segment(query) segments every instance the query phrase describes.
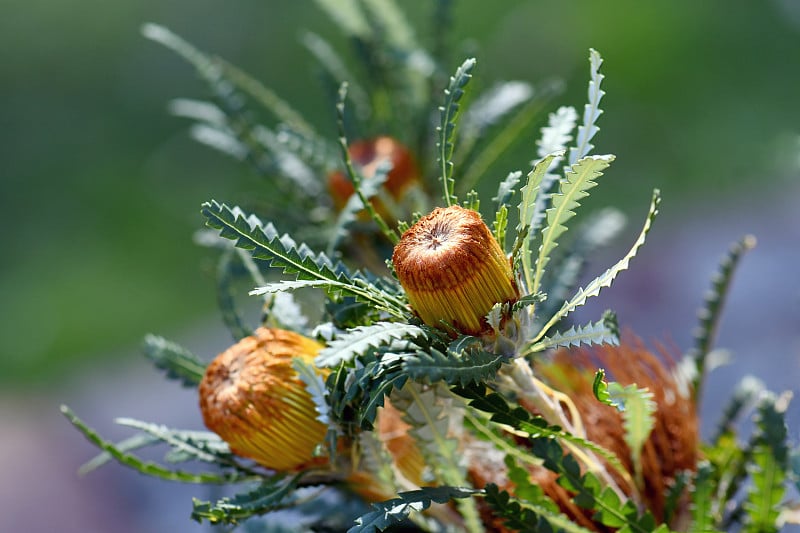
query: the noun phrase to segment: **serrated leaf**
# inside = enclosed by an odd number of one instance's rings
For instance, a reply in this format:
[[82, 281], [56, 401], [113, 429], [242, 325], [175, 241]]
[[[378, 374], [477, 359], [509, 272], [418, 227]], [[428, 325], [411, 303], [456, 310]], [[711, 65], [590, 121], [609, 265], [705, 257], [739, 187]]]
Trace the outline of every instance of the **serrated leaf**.
[[754, 439], [755, 444], [752, 451], [752, 461], [747, 467], [753, 482], [744, 504], [745, 518], [742, 531], [749, 533], [764, 532], [762, 533], [778, 532], [777, 520], [780, 514], [780, 506], [786, 489], [785, 482], [789, 465], [788, 461], [787, 430], [785, 420], [785, 414], [792, 393], [784, 393], [782, 397], [767, 396], [760, 404], [756, 421], [757, 430]]
[[[157, 437], [143, 433], [139, 433], [114, 444], [114, 448], [123, 453], [149, 446], [160, 441]], [[82, 465], [78, 470], [78, 474], [82, 476], [91, 472], [106, 464], [114, 459], [110, 453], [106, 452], [102, 452]]]
[[542, 231], [541, 241], [532, 282], [529, 287], [531, 292], [537, 292], [544, 272], [552, 252], [558, 244], [559, 237], [567, 230], [566, 223], [575, 216], [575, 211], [580, 205], [581, 200], [589, 195], [588, 191], [597, 185], [596, 180], [615, 158], [612, 154], [602, 156], [590, 156], [579, 160], [565, 171], [565, 175], [559, 184], [559, 191], [552, 196], [551, 206], [546, 212], [546, 226]]
[[534, 164], [532, 170], [528, 173], [526, 183], [520, 191], [521, 200], [518, 205], [519, 219], [516, 238], [512, 250], [512, 265], [517, 266], [521, 261], [522, 273], [528, 293], [535, 293], [539, 291], [533, 289], [533, 274], [531, 269], [530, 244], [529, 232], [534, 214], [534, 207], [539, 193], [543, 178], [553, 160], [561, 156], [564, 152], [556, 152], [547, 155]]
[[114, 421], [120, 425], [139, 430], [152, 437], [171, 446], [174, 451], [180, 452], [194, 460], [211, 463], [239, 467], [233, 460], [228, 444], [214, 433], [202, 431], [188, 431], [169, 428], [163, 425], [146, 422], [130, 418], [118, 418]]
[[541, 284], [548, 288], [548, 300], [546, 304], [537, 308], [538, 316], [543, 317], [550, 317], [576, 290], [577, 284], [584, 272], [585, 266], [598, 248], [606, 245], [625, 226], [625, 216], [619, 211], [613, 208], [606, 208], [589, 216], [574, 232], [576, 236], [563, 250], [562, 254], [555, 253], [551, 259], [550, 267], [543, 277]]
[[[529, 438], [533, 441], [540, 439], [560, 439], [581, 448], [589, 450], [602, 457], [617, 471], [623, 472], [624, 468], [618, 457], [613, 453], [591, 441], [576, 436], [557, 426], [551, 425], [543, 418], [539, 416], [534, 416], [521, 407], [511, 408], [504, 397], [497, 393], [489, 393], [477, 386], [471, 385], [466, 387], [457, 386], [452, 389], [454, 393], [468, 400], [470, 407], [491, 414], [491, 421], [511, 427], [528, 434]], [[559, 454], [563, 454], [561, 446], [557, 445]]]
[[630, 261], [637, 253], [639, 249], [644, 243], [647, 235], [657, 214], [660, 201], [660, 192], [655, 189], [648, 214], [642, 229], [637, 239], [626, 255], [614, 265], [592, 281], [584, 288], [579, 289], [574, 296], [563, 304], [559, 311], [555, 313], [540, 331], [532, 340], [531, 344], [535, 343], [544, 336], [546, 332], [562, 318], [584, 304], [590, 298], [598, 295], [602, 289], [611, 285], [618, 274], [628, 268]]
[[492, 199], [495, 204], [495, 208], [498, 209], [502, 206], [507, 206], [515, 192], [516, 187], [520, 181], [522, 175], [522, 171], [514, 171], [509, 173], [505, 179], [500, 182], [496, 196], [492, 198]]
[[[337, 116], [337, 123], [339, 135], [339, 144], [347, 175], [355, 188], [355, 193], [360, 200], [363, 207], [378, 226], [382, 233], [392, 244], [396, 244], [399, 240], [399, 236], [396, 231], [390, 227], [384, 219], [376, 210], [372, 203], [368, 201], [365, 192], [369, 186], [364, 184], [364, 180], [359, 172], [355, 169], [349, 149], [345, 128], [345, 104], [347, 97], [348, 86], [347, 82], [342, 82], [339, 88], [336, 106]], [[384, 166], [383, 169], [388, 175], [389, 169]]]
[[732, 245], [720, 262], [718, 269], [712, 278], [710, 288], [705, 296], [703, 305], [697, 312], [699, 322], [694, 334], [694, 346], [688, 355], [695, 360], [696, 372], [693, 383], [693, 392], [695, 397], [699, 397], [704, 377], [707, 371], [706, 364], [707, 356], [711, 352], [727, 294], [730, 288], [733, 275], [744, 254], [755, 246], [756, 238], [748, 234]]
[[[572, 132], [577, 121], [577, 113], [573, 107], [569, 106], [562, 106], [548, 116], [548, 125], [541, 129], [541, 135], [540, 139], [536, 141], [538, 157], [542, 158], [549, 154], [554, 152], [565, 151], [569, 142], [572, 140]], [[553, 166], [558, 162], [554, 161]]]
[[598, 344], [606, 344], [617, 345], [619, 341], [619, 328], [616, 321], [616, 315], [611, 312], [606, 312], [601, 320], [581, 326], [573, 326], [563, 333], [557, 332], [549, 337], [545, 336], [539, 341], [533, 344], [523, 352], [526, 356], [556, 347], [565, 347]]
[[749, 375], [742, 378], [734, 391], [732, 396], [723, 409], [722, 413], [716, 427], [715, 433], [710, 442], [714, 445], [725, 434], [734, 431], [734, 425], [739, 418], [742, 412], [752, 407], [760, 396], [764, 394], [766, 387], [762, 380]]
[[674, 478], [670, 483], [665, 492], [664, 502], [664, 523], [673, 523], [680, 504], [687, 492], [687, 488], [691, 479], [693, 473], [689, 470], [684, 470], [677, 473]]
[[601, 100], [605, 93], [600, 87], [602, 81], [604, 77], [599, 71], [601, 65], [603, 61], [599, 53], [595, 49], [590, 49], [590, 79], [588, 89], [588, 102], [584, 107], [583, 124], [578, 127], [578, 132], [576, 142], [576, 146], [570, 149], [569, 160], [569, 165], [573, 165], [592, 151], [593, 146], [590, 142], [599, 129], [595, 124], [600, 115], [603, 113], [599, 106]]
[[411, 324], [386, 322], [379, 322], [372, 325], [357, 327], [331, 341], [320, 353], [315, 360], [315, 364], [320, 367], [334, 367], [351, 361], [357, 356], [364, 353], [371, 348], [375, 348], [389, 344], [396, 340], [425, 338], [426, 334], [422, 328]]
[[368, 533], [379, 532], [403, 520], [413, 512], [420, 512], [429, 508], [432, 503], [446, 504], [452, 500], [468, 498], [483, 492], [475, 489], [463, 487], [440, 486], [438, 487], [426, 487], [418, 490], [399, 493], [397, 498], [372, 505], [374, 510], [367, 513], [356, 519], [356, 525], [348, 529], [348, 533]]
[[296, 371], [299, 378], [304, 384], [311, 397], [318, 415], [316, 419], [326, 425], [330, 424], [330, 407], [326, 401], [327, 391], [325, 386], [325, 382], [321, 374], [316, 370], [314, 366], [306, 362], [302, 358], [295, 357], [292, 361], [292, 367]]
[[690, 493], [691, 497], [690, 506], [692, 521], [689, 531], [713, 532], [717, 531], [717, 525], [713, 519], [712, 504], [712, 500], [715, 488], [713, 478], [713, 470], [711, 466], [708, 462], [704, 461], [698, 464], [697, 471], [694, 478], [693, 488]]
[[226, 497], [214, 502], [193, 499], [193, 509], [191, 517], [201, 523], [206, 520], [213, 524], [235, 524], [254, 515], [260, 515], [287, 507], [286, 501], [292, 494], [302, 474], [299, 474], [287, 480], [285, 476], [279, 475], [265, 481], [257, 488], [246, 493], [239, 494], [230, 498]]
[[271, 223], [264, 226], [253, 216], [246, 218], [240, 210], [212, 201], [203, 204], [202, 211], [207, 220], [207, 225], [220, 231], [220, 236], [236, 241], [236, 246], [249, 251], [254, 258], [267, 260], [270, 266], [282, 269], [284, 273], [294, 274], [296, 280], [321, 280], [330, 291], [346, 293], [374, 306], [397, 318], [406, 318], [407, 312], [404, 302], [396, 297], [387, 293], [364, 281], [361, 274], [353, 274], [340, 263], [333, 263], [324, 253], [316, 254], [304, 244], [298, 246], [293, 239], [286, 234], [280, 235]]
[[497, 371], [507, 358], [501, 354], [495, 354], [479, 349], [473, 349], [458, 353], [450, 350], [442, 351], [433, 348], [429, 348], [425, 350], [416, 350], [414, 355], [405, 356], [403, 360], [403, 369], [413, 380], [434, 383], [442, 381], [452, 385], [457, 384], [464, 386], [473, 382], [478, 383], [493, 379]]
[[465, 88], [472, 77], [471, 73], [476, 63], [475, 58], [469, 58], [463, 62], [450, 79], [450, 83], [445, 91], [445, 100], [444, 105], [440, 107], [440, 125], [436, 128], [439, 133], [437, 144], [437, 160], [440, 166], [440, 179], [442, 183], [442, 200], [447, 207], [458, 203], [454, 192], [455, 182], [452, 176], [453, 170], [452, 156], [454, 148], [456, 125], [460, 109], [460, 102], [465, 92]]
[[164, 370], [168, 378], [180, 381], [184, 387], [196, 387], [202, 379], [205, 372], [206, 365], [190, 352], [177, 344], [155, 335], [147, 335], [144, 340], [143, 350], [145, 354], [159, 369]]
[[611, 405], [615, 405], [622, 413], [624, 433], [624, 439], [631, 452], [631, 460], [634, 468], [637, 481], [642, 489], [641, 452], [655, 425], [655, 417], [658, 407], [654, 400], [654, 394], [646, 388], [638, 388], [635, 384], [622, 387], [618, 382], [609, 382], [608, 389]]
[[118, 448], [115, 444], [102, 438], [81, 420], [66, 406], [62, 405], [61, 412], [75, 428], [79, 430], [87, 440], [108, 454], [121, 465], [131, 468], [143, 474], [166, 480], [188, 483], [211, 484], [227, 484], [250, 480], [254, 476], [235, 473], [218, 474], [212, 473], [199, 473], [168, 469], [156, 463], [149, 461], [145, 461], [136, 456]]
[[490, 483], [486, 485], [484, 499], [492, 510], [492, 514], [503, 519], [506, 528], [522, 533], [537, 533], [555, 531], [567, 533], [587, 533], [592, 530], [584, 528], [560, 512], [549, 499], [545, 497], [535, 502], [523, 501], [518, 497], [520, 492], [516, 491], [513, 498], [508, 492], [499, 490], [495, 484]]

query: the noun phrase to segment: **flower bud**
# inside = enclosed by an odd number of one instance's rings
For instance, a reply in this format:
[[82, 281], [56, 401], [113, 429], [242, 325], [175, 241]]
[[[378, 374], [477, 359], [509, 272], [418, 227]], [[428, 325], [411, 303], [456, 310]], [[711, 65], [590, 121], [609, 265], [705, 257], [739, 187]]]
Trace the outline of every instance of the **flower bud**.
[[515, 301], [519, 296], [510, 264], [498, 243], [477, 212], [457, 206], [437, 208], [406, 231], [395, 247], [392, 259], [397, 276], [405, 290], [411, 307], [426, 324], [441, 328], [443, 320], [464, 334], [479, 335], [487, 329], [485, 316], [495, 304]]
[[205, 425], [228, 443], [233, 453], [252, 459], [264, 467], [278, 471], [291, 471], [327, 463], [327, 458], [313, 456], [317, 445], [323, 441], [328, 427], [317, 418], [315, 406], [310, 394], [292, 366], [292, 360], [297, 357], [311, 364], [321, 347], [316, 341], [289, 331], [262, 327], [219, 355], [210, 363], [199, 386], [200, 406]]
[[[392, 164], [392, 168], [388, 174], [384, 187], [394, 200], [399, 200], [407, 189], [414, 183], [419, 181], [419, 171], [415, 161], [408, 150], [396, 140], [387, 136], [383, 136], [372, 139], [357, 141], [351, 144], [349, 148], [350, 156], [357, 169], [366, 180], [373, 177], [380, 163], [388, 159]], [[339, 211], [343, 208], [354, 191], [353, 185], [347, 176], [339, 170], [330, 174], [329, 185], [334, 205]], [[383, 210], [375, 198], [376, 208], [379, 212]]]

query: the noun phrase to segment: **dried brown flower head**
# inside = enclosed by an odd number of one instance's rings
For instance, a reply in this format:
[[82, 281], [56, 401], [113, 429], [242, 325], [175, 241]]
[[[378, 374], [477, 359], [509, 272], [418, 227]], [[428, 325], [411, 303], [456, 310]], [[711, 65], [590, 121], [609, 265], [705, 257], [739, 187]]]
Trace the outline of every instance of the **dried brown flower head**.
[[326, 463], [328, 458], [314, 456], [315, 447], [323, 441], [327, 427], [316, 418], [317, 414], [312, 398], [292, 366], [292, 360], [296, 357], [310, 364], [322, 346], [318, 342], [289, 331], [262, 327], [216, 357], [208, 367], [199, 387], [200, 407], [205, 425], [226, 441], [235, 454], [252, 459], [265, 467], [279, 471], [289, 471]]
[[[639, 388], [647, 387], [653, 394], [657, 408], [654, 427], [642, 450], [641, 459], [642, 486], [638, 488], [638, 498], [659, 522], [664, 519], [665, 493], [680, 471], [696, 469], [699, 453], [699, 435], [697, 413], [690, 392], [668, 363], [672, 358], [664, 348], [656, 355], [647, 349], [640, 340], [627, 335], [619, 346], [606, 345], [587, 349], [561, 349], [552, 360], [538, 363], [535, 371], [550, 385], [567, 394], [575, 404], [588, 438], [616, 455], [629, 475], [624, 478], [610, 470], [620, 488], [629, 496], [634, 496], [634, 488], [631, 484], [634, 474], [631, 452], [625, 441], [622, 415], [616, 409], [597, 401], [592, 390], [593, 372], [599, 367], [606, 368], [609, 378], [623, 385], [636, 384]], [[558, 475], [541, 467], [531, 468], [531, 477], [560, 508], [564, 513], [577, 523], [591, 530], [604, 532], [609, 529], [592, 521], [591, 513], [576, 506], [567, 491], [556, 482]], [[502, 463], [487, 460], [474, 461], [469, 470], [472, 477], [482, 483], [495, 482], [503, 489], [514, 492], [514, 486], [507, 478]], [[684, 500], [670, 525], [679, 530], [688, 508]]]
[[426, 324], [439, 328], [444, 320], [463, 333], [477, 335], [486, 330], [485, 316], [495, 304], [517, 300], [519, 295], [509, 261], [492, 234], [477, 212], [457, 206], [437, 208], [406, 231], [395, 248], [392, 259], [397, 276], [405, 290], [412, 308]]

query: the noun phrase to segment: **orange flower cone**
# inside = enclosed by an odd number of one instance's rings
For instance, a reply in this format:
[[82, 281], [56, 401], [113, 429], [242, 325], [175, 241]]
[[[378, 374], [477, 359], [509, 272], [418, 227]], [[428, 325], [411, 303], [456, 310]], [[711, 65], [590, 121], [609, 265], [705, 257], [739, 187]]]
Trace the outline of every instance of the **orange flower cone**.
[[[383, 161], [388, 160], [392, 162], [392, 168], [389, 172], [384, 187], [394, 200], [399, 200], [408, 188], [419, 181], [420, 175], [419, 169], [410, 152], [399, 141], [387, 136], [382, 136], [372, 139], [357, 141], [351, 144], [349, 148], [350, 157], [357, 169], [366, 180], [373, 177], [378, 167]], [[329, 186], [335, 209], [341, 210], [355, 191], [350, 179], [341, 171], [335, 171], [328, 176]], [[377, 211], [387, 219], [386, 210], [376, 197], [373, 201]]]
[[290, 331], [262, 327], [216, 357], [208, 367], [199, 387], [200, 407], [205, 425], [228, 443], [233, 453], [252, 459], [264, 467], [278, 471], [294, 471], [327, 463], [327, 457], [315, 457], [314, 452], [325, 436], [328, 427], [318, 420], [314, 402], [292, 366], [292, 360], [296, 357], [311, 364], [322, 346], [315, 341]]

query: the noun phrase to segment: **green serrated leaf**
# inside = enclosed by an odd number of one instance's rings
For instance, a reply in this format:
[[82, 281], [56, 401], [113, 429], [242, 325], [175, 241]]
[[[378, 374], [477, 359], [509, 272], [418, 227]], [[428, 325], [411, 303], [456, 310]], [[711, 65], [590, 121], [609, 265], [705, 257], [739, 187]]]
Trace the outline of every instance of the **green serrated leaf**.
[[734, 431], [734, 425], [741, 415], [743, 411], [752, 407], [756, 401], [766, 390], [765, 384], [759, 379], [749, 375], [741, 380], [734, 391], [733, 395], [724, 408], [721, 416], [718, 422], [714, 436], [709, 440], [712, 444], [717, 442], [724, 434]]
[[184, 387], [196, 387], [202, 379], [205, 372], [206, 365], [190, 352], [177, 344], [155, 335], [147, 335], [144, 340], [143, 350], [146, 356], [160, 369], [165, 371], [168, 378], [180, 381]]
[[603, 112], [599, 106], [601, 100], [605, 93], [600, 87], [602, 81], [604, 77], [599, 71], [601, 65], [603, 61], [599, 53], [595, 49], [590, 49], [590, 78], [588, 90], [588, 103], [584, 106], [583, 124], [578, 127], [578, 132], [576, 142], [576, 146], [570, 149], [569, 160], [569, 165], [573, 165], [578, 161], [590, 153], [594, 146], [590, 142], [599, 129], [595, 123]]
[[537, 307], [539, 317], [551, 317], [568, 298], [576, 291], [578, 282], [584, 274], [585, 267], [593, 256], [597, 249], [607, 244], [625, 226], [625, 215], [613, 208], [607, 208], [591, 215], [576, 228], [574, 238], [562, 248], [562, 253], [558, 253], [558, 248], [553, 255], [547, 271], [543, 277], [541, 284], [548, 288], [548, 302], [544, 305]]
[[201, 523], [206, 520], [213, 524], [221, 523], [228, 524], [235, 524], [254, 515], [260, 515], [287, 507], [287, 499], [291, 501], [291, 496], [299, 481], [302, 474], [298, 474], [288, 479], [282, 475], [278, 475], [263, 482], [257, 489], [229, 498], [223, 498], [215, 502], [203, 501], [193, 498], [193, 509], [191, 517]]
[[637, 253], [639, 249], [644, 243], [647, 235], [657, 214], [660, 203], [660, 192], [655, 189], [649, 211], [642, 229], [637, 239], [627, 254], [618, 262], [588, 284], [585, 288], [579, 289], [573, 298], [563, 304], [559, 311], [554, 314], [535, 337], [531, 340], [531, 344], [539, 341], [552, 326], [565, 316], [582, 305], [591, 297], [597, 296], [603, 288], [610, 286], [618, 274], [628, 268], [630, 261]]
[[713, 519], [712, 506], [712, 500], [715, 489], [715, 484], [713, 480], [713, 467], [707, 462], [703, 461], [698, 464], [697, 471], [694, 478], [693, 489], [691, 492], [691, 502], [690, 507], [692, 519], [692, 523], [689, 529], [691, 531], [713, 532], [717, 531], [717, 525]]
[[292, 361], [292, 367], [297, 373], [298, 378], [303, 382], [313, 401], [318, 414], [317, 419], [324, 424], [330, 424], [330, 407], [326, 401], [327, 392], [324, 379], [312, 364], [307, 363], [301, 358], [295, 357]]
[[378, 196], [392, 169], [392, 164], [390, 160], [385, 160], [378, 164], [371, 178], [366, 180], [361, 180], [353, 185], [358, 187], [360, 194], [352, 194], [343, 209], [340, 211], [333, 229], [328, 251], [331, 255], [337, 247], [349, 236], [349, 226], [355, 222], [358, 214], [365, 209], [364, 199], [369, 202], [374, 197]]
[[453, 170], [452, 156], [454, 148], [456, 124], [460, 108], [460, 102], [465, 93], [465, 88], [468, 84], [472, 76], [472, 71], [476, 63], [475, 58], [469, 58], [462, 63], [450, 80], [449, 86], [445, 91], [445, 100], [444, 105], [440, 107], [440, 124], [437, 129], [439, 133], [437, 144], [437, 157], [440, 167], [440, 177], [443, 192], [442, 199], [446, 206], [457, 205], [457, 199], [454, 192], [455, 186], [455, 181], [452, 176]]
[[655, 417], [658, 407], [654, 400], [654, 394], [646, 388], [638, 388], [635, 384], [622, 387], [618, 382], [609, 382], [608, 387], [611, 405], [615, 405], [622, 412], [624, 432], [624, 439], [631, 452], [631, 460], [634, 467], [634, 472], [637, 482], [641, 489], [643, 484], [641, 468], [641, 454], [642, 448], [649, 437], [655, 425]]
[[322, 350], [315, 360], [315, 364], [320, 367], [334, 367], [344, 363], [348, 363], [356, 357], [370, 349], [389, 344], [396, 340], [425, 338], [427, 334], [422, 328], [411, 324], [401, 323], [379, 322], [369, 326], [361, 326], [353, 329], [333, 340]]
[[735, 270], [744, 254], [755, 246], [756, 238], [748, 234], [732, 245], [721, 261], [718, 270], [712, 278], [711, 288], [707, 293], [703, 306], [698, 312], [699, 323], [695, 331], [694, 346], [688, 355], [694, 359], [697, 372], [694, 377], [693, 388], [693, 393], [696, 398], [700, 397], [702, 385], [706, 371], [706, 359], [712, 349], [722, 310]]
[[531, 262], [529, 246], [529, 233], [534, 211], [534, 207], [540, 188], [542, 180], [553, 160], [561, 156], [563, 152], [556, 152], [547, 155], [535, 163], [532, 169], [528, 174], [526, 183], [520, 192], [521, 200], [518, 206], [519, 212], [519, 221], [517, 227], [517, 236], [512, 251], [512, 264], [517, 265], [521, 258], [523, 276], [529, 293], [535, 293], [539, 290], [533, 288], [534, 281], [531, 270]]
[[[141, 448], [150, 446], [161, 441], [154, 436], [143, 433], [139, 433], [114, 444], [114, 447], [121, 452], [124, 453]], [[102, 452], [82, 465], [78, 470], [78, 474], [82, 476], [87, 474], [95, 470], [113, 460], [114, 458], [109, 452]]]
[[[589, 450], [602, 457], [616, 470], [623, 472], [624, 468], [618, 457], [613, 453], [591, 441], [583, 439], [565, 431], [560, 427], [548, 424], [544, 418], [532, 415], [526, 410], [519, 407], [512, 409], [504, 397], [497, 393], [488, 393], [477, 386], [472, 385], [465, 387], [457, 386], [452, 389], [454, 393], [468, 400], [470, 407], [490, 414], [493, 422], [513, 427], [518, 430], [527, 433], [532, 442], [541, 439], [560, 439], [581, 448]], [[559, 453], [563, 453], [560, 445], [557, 445]]]
[[781, 397], [768, 396], [762, 400], [759, 406], [756, 421], [756, 431], [752, 453], [752, 461], [747, 467], [753, 482], [744, 504], [745, 518], [742, 531], [749, 533], [763, 532], [764, 533], [777, 532], [779, 528], [777, 521], [780, 514], [780, 506], [786, 489], [785, 482], [789, 468], [789, 450], [786, 442], [787, 436], [785, 414], [792, 393], [785, 393]]
[[344, 293], [355, 297], [396, 318], [405, 319], [408, 313], [404, 302], [397, 297], [377, 288], [373, 284], [367, 283], [359, 273], [352, 273], [340, 263], [333, 263], [324, 253], [316, 254], [304, 244], [298, 246], [292, 238], [285, 234], [281, 236], [271, 223], [265, 226], [254, 216], [247, 217], [237, 208], [232, 209], [225, 205], [212, 201], [203, 204], [202, 211], [207, 221], [208, 226], [219, 230], [222, 237], [236, 241], [236, 246], [248, 250], [254, 258], [266, 260], [271, 267], [281, 268], [284, 273], [294, 274], [298, 280], [319, 280], [331, 291]]
[[501, 205], [496, 212], [495, 219], [493, 223], [493, 234], [504, 252], [506, 251], [506, 233], [508, 222], [508, 207], [505, 205]]
[[558, 239], [567, 229], [566, 223], [575, 216], [575, 211], [580, 205], [581, 200], [589, 195], [588, 191], [597, 185], [596, 180], [615, 158], [612, 154], [602, 156], [589, 156], [578, 161], [565, 171], [565, 175], [559, 184], [559, 191], [551, 197], [551, 206], [546, 212], [546, 226], [542, 231], [541, 242], [535, 266], [535, 270], [530, 287], [531, 292], [538, 291], [542, 276], [549, 260], [552, 252], [558, 244]]
[[536, 502], [522, 501], [518, 497], [518, 490], [513, 498], [507, 491], [500, 491], [494, 483], [486, 486], [484, 499], [492, 510], [494, 516], [502, 518], [506, 527], [521, 533], [538, 533], [556, 531], [567, 533], [587, 533], [591, 530], [585, 528], [576, 523], [563, 514], [554, 506], [550, 500], [543, 498]]
[[687, 488], [692, 477], [693, 473], [688, 470], [684, 470], [677, 473], [674, 478], [670, 483], [665, 492], [664, 502], [664, 523], [672, 523], [676, 515], [681, 501], [687, 493]]
[[356, 519], [356, 525], [348, 529], [348, 533], [376, 533], [384, 530], [390, 526], [403, 520], [413, 512], [420, 512], [429, 508], [432, 503], [446, 504], [452, 500], [465, 499], [481, 493], [479, 490], [463, 487], [441, 486], [437, 487], [426, 487], [418, 490], [399, 493], [397, 498], [372, 505], [374, 510], [367, 513]]
[[572, 133], [575, 127], [577, 120], [577, 113], [573, 107], [569, 106], [562, 106], [548, 116], [548, 126], [541, 128], [541, 135], [540, 139], [536, 141], [537, 149], [537, 154], [541, 158], [551, 153], [564, 151], [565, 152], [568, 144], [572, 139]]
[[82, 421], [66, 406], [62, 405], [61, 412], [75, 428], [79, 430], [90, 442], [108, 454], [121, 465], [126, 466], [146, 475], [166, 480], [188, 483], [211, 484], [230, 484], [250, 480], [254, 476], [237, 473], [216, 474], [212, 473], [195, 473], [169, 469], [150, 461], [145, 461], [116, 447], [112, 442], [103, 439]]
[[494, 354], [480, 349], [474, 349], [458, 352], [449, 350], [441, 351], [434, 348], [429, 348], [425, 350], [418, 350], [412, 355], [404, 357], [403, 364], [404, 371], [414, 380], [434, 383], [442, 381], [452, 385], [458, 384], [463, 386], [473, 382], [478, 383], [493, 379], [497, 371], [506, 359], [503, 355]]
[[607, 311], [601, 320], [581, 326], [573, 326], [563, 333], [558, 332], [549, 337], [545, 336], [539, 341], [533, 344], [522, 353], [526, 356], [556, 347], [565, 347], [598, 344], [606, 344], [617, 345], [619, 341], [619, 328], [616, 321], [616, 314]]
[[509, 206], [511, 198], [515, 193], [516, 188], [522, 176], [522, 171], [513, 171], [508, 174], [507, 177], [500, 182], [496, 196], [492, 198], [496, 210], [499, 209], [503, 206]]

